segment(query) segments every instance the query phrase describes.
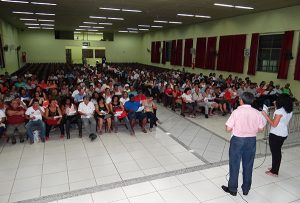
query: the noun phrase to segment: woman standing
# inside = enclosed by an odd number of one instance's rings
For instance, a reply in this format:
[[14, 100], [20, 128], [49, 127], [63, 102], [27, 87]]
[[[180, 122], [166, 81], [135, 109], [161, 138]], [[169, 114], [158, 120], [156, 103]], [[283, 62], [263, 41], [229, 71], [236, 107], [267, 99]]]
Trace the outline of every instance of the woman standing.
[[281, 153], [281, 148], [284, 142], [288, 135], [288, 125], [293, 113], [292, 114], [293, 108], [293, 103], [292, 99], [289, 95], [281, 94], [277, 99], [274, 103], [275, 103], [276, 111], [274, 112], [273, 119], [272, 119], [268, 116], [266, 112], [262, 111], [263, 116], [265, 117], [267, 121], [271, 126], [269, 137], [269, 143], [272, 156], [272, 168], [269, 168], [266, 172], [267, 175], [273, 176], [277, 177], [278, 175], [279, 170], [281, 161], [282, 154]]

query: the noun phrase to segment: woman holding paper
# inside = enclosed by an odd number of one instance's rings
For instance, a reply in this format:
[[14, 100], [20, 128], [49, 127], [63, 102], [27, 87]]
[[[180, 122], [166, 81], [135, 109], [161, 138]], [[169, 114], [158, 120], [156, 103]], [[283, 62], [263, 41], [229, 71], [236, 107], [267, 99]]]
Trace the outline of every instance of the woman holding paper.
[[52, 99], [54, 100], [50, 100], [48, 108], [46, 108], [45, 112], [46, 126], [46, 140], [48, 140], [50, 131], [53, 126], [57, 126], [60, 128], [60, 132], [61, 132], [60, 138], [64, 138], [64, 125], [62, 122], [62, 114], [61, 110], [58, 105], [56, 100]]
[[270, 149], [272, 156], [272, 168], [269, 168], [266, 172], [266, 174], [272, 176], [276, 177], [278, 176], [281, 160], [282, 155], [281, 152], [281, 148], [284, 142], [288, 135], [288, 125], [293, 113], [292, 114], [293, 108], [293, 103], [292, 99], [289, 95], [283, 94], [281, 94], [274, 103], [276, 108], [276, 109], [273, 115], [273, 118], [270, 118], [266, 112], [262, 111], [263, 116], [265, 117], [267, 121], [271, 126], [269, 137], [269, 141]]
[[106, 121], [107, 122], [108, 132], [111, 133], [111, 114], [109, 114], [109, 108], [107, 104], [105, 103], [105, 99], [102, 97], [101, 96], [98, 100], [96, 105], [95, 106], [95, 112], [96, 110], [95, 118], [98, 123], [98, 128], [100, 136], [102, 133], [102, 129], [104, 121]]

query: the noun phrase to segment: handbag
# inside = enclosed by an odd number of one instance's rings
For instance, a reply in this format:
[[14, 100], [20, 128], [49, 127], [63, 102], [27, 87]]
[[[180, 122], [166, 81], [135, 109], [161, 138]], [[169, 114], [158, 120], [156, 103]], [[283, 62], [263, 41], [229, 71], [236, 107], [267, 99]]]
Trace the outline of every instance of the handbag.
[[124, 118], [129, 114], [124, 110], [120, 109], [116, 109], [115, 112], [115, 117], [116, 115], [118, 119], [120, 119]]

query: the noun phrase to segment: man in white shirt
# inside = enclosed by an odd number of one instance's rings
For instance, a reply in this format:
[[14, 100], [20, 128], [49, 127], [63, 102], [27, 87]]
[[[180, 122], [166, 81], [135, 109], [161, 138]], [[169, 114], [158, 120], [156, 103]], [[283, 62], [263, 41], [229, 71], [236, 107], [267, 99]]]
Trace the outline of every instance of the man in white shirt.
[[201, 92], [200, 93], [200, 89], [198, 85], [195, 85], [195, 86], [192, 92], [193, 92], [192, 95], [193, 102], [194, 100], [196, 104], [196, 108], [195, 112], [199, 107], [204, 107], [205, 111], [205, 118], [209, 118], [208, 117], [209, 106], [208, 103], [204, 101], [204, 98]]
[[91, 102], [89, 97], [87, 96], [86, 95], [83, 99], [83, 102], [80, 103], [78, 108], [78, 112], [81, 116], [81, 118], [86, 130], [88, 133], [91, 140], [92, 141], [96, 139], [97, 138], [96, 131], [96, 122], [94, 117], [95, 107], [93, 103]]
[[42, 117], [44, 113], [44, 108], [39, 106], [39, 102], [36, 98], [35, 100], [34, 98], [32, 106], [27, 109], [25, 113], [27, 119], [29, 119], [29, 121], [26, 125], [26, 132], [30, 139], [30, 144], [33, 144], [34, 142], [34, 137], [33, 133], [34, 129], [33, 127], [38, 127], [41, 131], [40, 137], [42, 142], [45, 142], [45, 137], [46, 129], [45, 124], [42, 119]]

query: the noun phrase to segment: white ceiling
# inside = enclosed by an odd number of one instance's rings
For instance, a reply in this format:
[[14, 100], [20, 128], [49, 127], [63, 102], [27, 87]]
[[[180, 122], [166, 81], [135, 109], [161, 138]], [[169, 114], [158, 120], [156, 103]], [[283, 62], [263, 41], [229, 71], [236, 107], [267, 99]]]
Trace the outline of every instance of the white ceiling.
[[[51, 19], [55, 20], [55, 30], [74, 30], [80, 26], [87, 26], [82, 22], [109, 22], [114, 24], [112, 25], [90, 25], [99, 27], [104, 26], [103, 30], [99, 28], [95, 30], [104, 31], [109, 31], [116, 32], [120, 30], [127, 30], [127, 28], [139, 28], [138, 25], [162, 25], [163, 29], [174, 26], [181, 26], [177, 24], [172, 24], [154, 23], [153, 20], [180, 21], [184, 25], [196, 23], [223, 18], [248, 14], [268, 10], [291, 6], [300, 4], [300, 0], [286, 0], [282, 1], [268, 0], [108, 0], [33, 0], [22, 0], [30, 2], [41, 2], [56, 3], [56, 6], [37, 5], [30, 3], [25, 4], [4, 2], [0, 1], [0, 18], [4, 19], [18, 28], [23, 29], [29, 29], [23, 23], [42, 23], [31, 21], [21, 21], [20, 18]], [[223, 3], [235, 5], [248, 6], [253, 7], [253, 10], [249, 10], [214, 6], [213, 3]], [[128, 9], [134, 9], [141, 10], [141, 13], [135, 13], [118, 11], [100, 10], [99, 7], [108, 7]], [[12, 11], [17, 11], [38, 13], [39, 12], [54, 13], [56, 16], [49, 16], [17, 14], [13, 14]], [[178, 13], [183, 13], [210, 16], [212, 19], [177, 16]], [[96, 16], [124, 18], [124, 21], [112, 20], [91, 19], [89, 16]], [[162, 28], [150, 28], [151, 32]], [[53, 24], [50, 22], [42, 22], [45, 24]], [[148, 32], [146, 31], [138, 31], [141, 32]]]

